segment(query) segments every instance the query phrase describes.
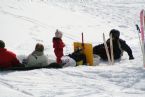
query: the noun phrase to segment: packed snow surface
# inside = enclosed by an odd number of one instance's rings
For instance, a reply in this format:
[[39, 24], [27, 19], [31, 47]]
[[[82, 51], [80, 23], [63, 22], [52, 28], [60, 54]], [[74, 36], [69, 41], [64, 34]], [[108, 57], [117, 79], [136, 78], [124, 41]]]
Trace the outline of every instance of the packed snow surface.
[[66, 55], [73, 52], [73, 42], [81, 42], [81, 33], [84, 32], [84, 40], [86, 43], [90, 43], [94, 46], [103, 42], [102, 35], [104, 32], [107, 39], [110, 29], [118, 29], [121, 33], [121, 38], [125, 40], [127, 44], [131, 47], [135, 60], [128, 60], [128, 56], [125, 51], [121, 61], [116, 61], [114, 65], [110, 65], [106, 62], [100, 62], [100, 64], [96, 66], [87, 66], [69, 67], [61, 69], [39, 69], [27, 71], [0, 71], [0, 97], [145, 97], [145, 70], [143, 65], [141, 49], [137, 31], [134, 24], [139, 24], [139, 14], [142, 9], [145, 8], [145, 0], [0, 0], [0, 40], [5, 41], [7, 49], [12, 51], [16, 53], [18, 58], [20, 61], [31, 53], [34, 49], [35, 45], [39, 42], [44, 44], [45, 48], [45, 53], [50, 60], [55, 60], [55, 56], [53, 50], [52, 43], [52, 39], [57, 28], [63, 32], [63, 40], [66, 46], [64, 49], [64, 54]]

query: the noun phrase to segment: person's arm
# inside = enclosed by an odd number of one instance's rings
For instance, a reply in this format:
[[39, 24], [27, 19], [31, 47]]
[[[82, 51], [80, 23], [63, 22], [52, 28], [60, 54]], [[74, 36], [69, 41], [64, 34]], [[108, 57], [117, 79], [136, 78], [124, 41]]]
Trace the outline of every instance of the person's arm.
[[53, 48], [63, 48], [65, 45], [61, 39], [59, 38], [53, 38]]
[[65, 45], [62, 40], [61, 38], [58, 42], [58, 48], [64, 48], [65, 46]]
[[121, 48], [128, 53], [130, 61], [132, 59], [134, 59], [131, 48], [128, 46], [124, 40], [119, 40], [121, 45]]

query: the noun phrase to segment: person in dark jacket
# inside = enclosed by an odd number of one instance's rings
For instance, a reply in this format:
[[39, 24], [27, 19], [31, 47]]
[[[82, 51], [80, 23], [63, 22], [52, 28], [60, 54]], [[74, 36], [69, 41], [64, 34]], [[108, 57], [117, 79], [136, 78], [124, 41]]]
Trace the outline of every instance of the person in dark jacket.
[[[116, 30], [117, 29], [113, 29], [111, 30], [109, 35], [113, 34], [112, 35], [113, 45], [114, 59], [120, 59], [123, 54], [123, 51], [126, 51], [128, 54], [130, 60], [133, 59], [134, 59], [131, 48], [127, 45], [125, 41], [119, 38], [120, 34], [120, 31]], [[101, 59], [105, 60], [109, 60], [107, 59], [107, 55], [105, 49], [104, 44], [100, 44], [98, 45], [93, 47], [93, 54], [99, 55], [101, 58]], [[110, 54], [110, 40], [109, 38], [106, 42], [108, 47], [108, 48]]]
[[62, 40], [62, 32], [58, 30], [56, 30], [55, 35], [55, 37], [53, 37], [53, 44], [54, 52], [56, 56], [56, 61], [59, 65], [60, 64], [62, 63], [61, 58], [64, 54], [63, 53], [63, 49], [65, 46], [65, 45]]
[[[68, 55], [70, 57], [76, 61], [76, 65], [78, 66], [78, 65], [82, 65], [87, 64], [87, 61], [86, 56], [83, 52], [83, 49], [79, 48], [77, 48], [73, 53]], [[80, 63], [81, 61], [81, 64]]]
[[21, 66], [19, 61], [16, 57], [16, 56], [13, 52], [9, 51], [5, 48], [5, 44], [1, 39], [0, 42], [0, 68], [6, 68], [17, 67]]

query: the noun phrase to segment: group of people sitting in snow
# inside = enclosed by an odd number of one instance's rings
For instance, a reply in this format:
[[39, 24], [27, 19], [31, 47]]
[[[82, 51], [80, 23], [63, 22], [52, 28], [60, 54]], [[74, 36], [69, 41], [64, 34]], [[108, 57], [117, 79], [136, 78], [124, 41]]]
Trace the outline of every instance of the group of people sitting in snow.
[[[83, 62], [80, 64], [87, 64], [86, 59], [86, 58], [85, 54], [84, 54], [82, 49], [79, 48], [71, 54], [67, 55], [64, 55], [63, 53], [63, 49], [65, 46], [65, 45], [62, 40], [62, 32], [58, 30], [56, 30], [55, 35], [55, 37], [53, 37], [53, 45], [54, 51], [56, 58], [56, 62], [53, 63], [49, 61], [47, 57], [44, 53], [44, 48], [43, 44], [39, 43], [36, 44], [35, 49], [26, 59], [24, 59], [22, 63], [17, 59], [16, 54], [12, 53], [14, 52], [9, 51], [5, 48], [5, 44], [1, 39], [0, 42], [0, 68], [4, 68], [19, 67], [37, 67], [41, 66], [42, 67], [46, 66], [49, 68], [60, 68], [70, 66], [74, 66], [72, 67], [79, 65], [80, 61]], [[116, 30], [117, 29], [112, 29], [109, 34], [110, 35], [112, 34], [113, 45], [114, 59], [120, 59], [123, 54], [123, 51], [126, 51], [128, 54], [130, 60], [133, 59], [134, 59], [131, 48], [127, 45], [125, 41], [119, 38], [120, 34], [120, 31]], [[104, 43], [97, 45], [93, 47], [93, 54], [98, 56], [102, 59], [100, 60], [106, 60], [107, 62], [107, 55], [105, 50]], [[109, 54], [110, 52], [110, 40], [109, 38], [106, 42], [108, 46]]]

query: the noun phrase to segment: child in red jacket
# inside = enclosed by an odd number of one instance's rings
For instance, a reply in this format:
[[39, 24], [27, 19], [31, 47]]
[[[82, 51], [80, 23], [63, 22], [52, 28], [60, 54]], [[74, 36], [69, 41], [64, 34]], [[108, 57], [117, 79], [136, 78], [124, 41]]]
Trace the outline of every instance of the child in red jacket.
[[58, 30], [56, 30], [55, 35], [55, 37], [53, 37], [53, 44], [54, 52], [56, 56], [56, 62], [59, 64], [61, 64], [62, 60], [61, 62], [61, 58], [63, 55], [63, 49], [65, 46], [61, 38], [62, 38], [62, 32]]

